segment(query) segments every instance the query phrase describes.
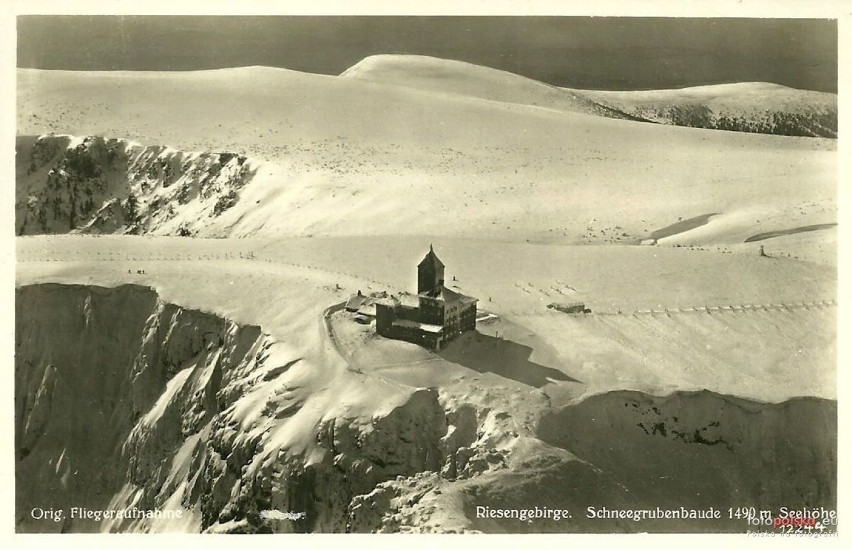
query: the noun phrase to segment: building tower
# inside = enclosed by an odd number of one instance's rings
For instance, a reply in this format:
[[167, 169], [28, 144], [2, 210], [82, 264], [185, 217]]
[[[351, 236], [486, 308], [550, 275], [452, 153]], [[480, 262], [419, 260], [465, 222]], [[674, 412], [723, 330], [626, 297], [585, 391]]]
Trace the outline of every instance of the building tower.
[[417, 290], [418, 294], [432, 291], [439, 286], [444, 285], [444, 265], [435, 254], [431, 244], [430, 250], [424, 258], [418, 265], [418, 283]]

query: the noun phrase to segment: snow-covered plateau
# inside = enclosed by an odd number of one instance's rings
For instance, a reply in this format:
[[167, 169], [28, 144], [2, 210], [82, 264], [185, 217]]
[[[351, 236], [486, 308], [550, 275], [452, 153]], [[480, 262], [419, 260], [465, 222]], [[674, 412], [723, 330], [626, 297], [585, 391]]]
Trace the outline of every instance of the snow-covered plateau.
[[[16, 530], [23, 532], [744, 532], [749, 525], [727, 514], [730, 507], [837, 507], [837, 191], [836, 96], [755, 82], [678, 90], [619, 92], [566, 89], [484, 67], [417, 56], [374, 56], [335, 77], [264, 67], [178, 72], [88, 72], [19, 70], [16, 162], [15, 427]], [[438, 352], [382, 336], [341, 307], [350, 295], [415, 292], [417, 263], [432, 245], [447, 267], [447, 286], [479, 300], [480, 323]], [[720, 520], [646, 521], [589, 519], [587, 509], [681, 508], [723, 510]], [[178, 512], [167, 517], [70, 517], [71, 507], [92, 510], [156, 510]], [[568, 510], [560, 519], [499, 519], [481, 510], [533, 509]], [[67, 511], [60, 521], [33, 517], [35, 509]], [[559, 303], [583, 303], [586, 313], [565, 313]]]

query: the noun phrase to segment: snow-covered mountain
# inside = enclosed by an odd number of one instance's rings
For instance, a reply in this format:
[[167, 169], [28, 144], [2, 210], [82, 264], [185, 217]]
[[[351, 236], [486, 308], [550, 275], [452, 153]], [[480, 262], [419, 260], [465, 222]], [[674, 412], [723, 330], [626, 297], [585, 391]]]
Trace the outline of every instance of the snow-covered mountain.
[[641, 119], [588, 98], [582, 91], [561, 88], [508, 72], [459, 61], [412, 55], [377, 55], [366, 58], [342, 73], [342, 77], [421, 90], [431, 93], [465, 96], [499, 102], [526, 105], [568, 112], [583, 113], [620, 119], [637, 120]]
[[[760, 83], [655, 92], [599, 92], [563, 89], [488, 68], [410, 55], [368, 58], [338, 77], [259, 67], [187, 72], [113, 72], [19, 71], [16, 185], [15, 407], [16, 527], [19, 531], [366, 532], [672, 531], [672, 523], [588, 520], [588, 505], [637, 510], [662, 506], [836, 506], [836, 304], [837, 140], [676, 127], [731, 119], [743, 129], [757, 129], [766, 112], [795, 114], [834, 99]], [[481, 301], [477, 331], [464, 334], [437, 354], [409, 342], [382, 338], [341, 307], [352, 294], [413, 291], [417, 263], [433, 242], [447, 268], [446, 284]], [[179, 520], [35, 521], [33, 507], [180, 511]], [[563, 521], [496, 521], [476, 515], [476, 507], [570, 509]], [[682, 531], [746, 531], [742, 520], [677, 523]], [[580, 298], [590, 313], [569, 316], [554, 306]]]
[[[75, 230], [215, 236], [298, 235], [440, 234], [521, 241], [576, 243], [638, 243], [679, 220], [715, 214], [699, 242], [740, 242], [757, 234], [834, 223], [835, 140], [708, 131], [598, 116], [598, 102], [512, 74], [455, 62], [410, 57], [370, 58], [338, 77], [259, 67], [175, 73], [18, 71], [18, 133], [69, 148], [50, 133], [139, 143], [126, 157], [127, 168], [111, 166], [98, 147], [87, 146], [47, 158], [34, 138], [19, 139], [17, 232], [25, 234]], [[102, 172], [98, 176], [74, 169], [72, 158], [89, 155]], [[172, 184], [144, 165], [163, 162], [172, 167]], [[121, 200], [140, 212], [126, 212]], [[226, 151], [227, 164], [217, 160]]]
[[838, 129], [837, 94], [794, 89], [776, 84], [758, 82], [739, 83], [696, 87], [674, 90], [633, 91], [625, 92], [603, 91], [587, 91], [583, 93], [602, 104], [639, 118], [660, 123], [711, 129], [780, 135], [836, 138]]

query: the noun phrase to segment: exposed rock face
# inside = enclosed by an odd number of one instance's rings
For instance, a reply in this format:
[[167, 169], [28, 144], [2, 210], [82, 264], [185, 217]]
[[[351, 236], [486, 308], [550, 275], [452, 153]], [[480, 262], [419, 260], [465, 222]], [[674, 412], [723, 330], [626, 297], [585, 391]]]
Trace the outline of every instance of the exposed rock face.
[[768, 83], [738, 83], [724, 85], [689, 88], [678, 90], [623, 92], [592, 91], [580, 92], [613, 109], [650, 122], [680, 126], [741, 132], [808, 137], [837, 138], [838, 126], [837, 95], [828, 93], [794, 89]]
[[[663, 398], [624, 390], [597, 395], [560, 409], [544, 409], [535, 432], [519, 433], [509, 412], [444, 395], [436, 389], [416, 389], [380, 412], [352, 414], [315, 409], [310, 396], [330, 390], [313, 365], [254, 326], [241, 326], [217, 316], [165, 303], [150, 288], [128, 285], [115, 288], [45, 284], [16, 289], [15, 429], [16, 475], [16, 527], [18, 531], [360, 532], [435, 531], [535, 532], [620, 531], [745, 531], [743, 521], [709, 522], [597, 521], [584, 518], [587, 506], [622, 508], [755, 506], [760, 509], [836, 507], [836, 402], [804, 397], [770, 405], [707, 392], [677, 392]], [[561, 521], [508, 521], [477, 517], [476, 508], [559, 508], [572, 514]], [[180, 511], [181, 517], [71, 518], [71, 507], [105, 510]], [[34, 508], [64, 511], [57, 521], [33, 518]]]
[[[379, 483], [425, 471], [439, 471], [446, 463], [448, 420], [435, 390], [420, 390], [387, 414], [370, 419], [332, 418], [311, 428], [307, 447], [300, 450], [280, 448], [268, 441], [269, 428], [288, 422], [302, 409], [304, 398], [281, 381], [300, 358], [278, 365], [273, 341], [254, 326], [240, 326], [216, 316], [163, 303], [151, 289], [130, 285], [113, 289], [47, 284], [18, 288], [16, 295], [16, 355], [15, 386], [17, 530], [24, 531], [168, 530], [250, 532], [322, 531], [341, 532], [349, 530], [350, 504], [355, 496], [372, 492]], [[182, 510], [181, 520], [138, 519], [84, 520], [68, 517], [71, 506], [99, 509]], [[66, 515], [58, 522], [32, 519], [32, 508], [63, 509]], [[275, 510], [305, 515], [297, 518], [275, 516]]]
[[801, 106], [799, 112], [774, 110], [757, 111], [746, 114], [722, 109], [716, 110], [706, 104], [683, 104], [666, 106], [637, 106], [632, 112], [635, 117], [643, 117], [651, 121], [681, 126], [742, 132], [791, 136], [837, 138], [837, 108]]
[[[228, 402], [228, 395], [218, 393], [222, 386], [239, 379], [256, 366], [258, 353], [268, 342], [257, 327], [240, 327], [214, 316], [162, 303], [151, 289], [129, 285], [113, 289], [77, 286], [39, 285], [18, 289], [16, 296], [16, 368], [15, 372], [17, 519], [19, 530], [44, 530], [46, 524], [28, 519], [30, 508], [82, 506], [104, 510], [126, 482], [140, 488], [138, 506], [161, 504], [169, 482], [169, 465], [182, 445], [199, 439], [199, 434], [208, 430], [213, 418]], [[67, 519], [54, 525], [57, 530], [98, 530], [99, 525]], [[204, 453], [203, 445], [194, 450]]]
[[[620, 489], [590, 500], [587, 505], [616, 507], [623, 506], [645, 508], [686, 506], [698, 510], [713, 506], [725, 512], [719, 520], [682, 521], [675, 524], [683, 531], [745, 531], [745, 521], [728, 518], [729, 507], [749, 506], [772, 511], [775, 517], [782, 506], [789, 509], [816, 508], [836, 509], [837, 455], [837, 402], [818, 398], [797, 398], [776, 404], [761, 403], [710, 392], [677, 392], [665, 397], [656, 397], [638, 392], [618, 391], [591, 397], [579, 403], [543, 416], [538, 429], [542, 441], [568, 450], [591, 464]], [[671, 522], [659, 521], [624, 521], [623, 530], [674, 530]], [[588, 521], [582, 530], [607, 530], [613, 523]]]
[[76, 231], [100, 233], [156, 233], [176, 235], [190, 235], [238, 203], [240, 190], [252, 179], [257, 167], [244, 156], [231, 153], [187, 153], [160, 146], [144, 146], [123, 140], [91, 136], [76, 138], [69, 136], [46, 135], [37, 137], [24, 136], [17, 139], [17, 168], [16, 232], [22, 235]]
[[[204, 486], [201, 507], [203, 515], [202, 527], [215, 532], [221, 524], [233, 523], [233, 531], [244, 532], [343, 532], [352, 530], [349, 524], [349, 506], [355, 496], [369, 493], [381, 482], [399, 477], [403, 478], [425, 470], [438, 470], [443, 459], [437, 444], [446, 428], [444, 413], [437, 400], [437, 392], [423, 390], [413, 394], [408, 402], [368, 425], [362, 425], [352, 419], [338, 418], [324, 422], [317, 427], [315, 434], [317, 444], [325, 451], [317, 462], [280, 452], [273, 460], [268, 460], [249, 477], [242, 474], [240, 468], [246, 461], [233, 458], [253, 451], [252, 447], [240, 449], [229, 440], [239, 437], [232, 431], [218, 429], [211, 446], [202, 478], [209, 480]], [[296, 521], [284, 520], [262, 521], [264, 510], [288, 510], [306, 514], [305, 518]], [[232, 489], [235, 485], [241, 489], [235, 499]]]

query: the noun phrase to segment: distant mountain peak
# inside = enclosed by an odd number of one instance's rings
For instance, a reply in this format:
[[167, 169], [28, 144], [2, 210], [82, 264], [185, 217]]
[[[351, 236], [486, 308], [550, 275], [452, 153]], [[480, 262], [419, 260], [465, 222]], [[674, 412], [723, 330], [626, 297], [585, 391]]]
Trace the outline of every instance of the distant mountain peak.
[[624, 91], [585, 90], [558, 87], [513, 73], [465, 62], [420, 55], [383, 54], [368, 57], [341, 73], [343, 77], [446, 95], [462, 96], [506, 103], [524, 105], [564, 112], [573, 112], [613, 118], [699, 128], [729, 130], [742, 132], [837, 138], [837, 94], [796, 89], [769, 82], [744, 82], [713, 84], [675, 89]]
[[395, 70], [433, 68], [479, 70], [507, 72], [463, 61], [416, 54], [377, 54], [366, 57], [340, 74], [345, 77], [360, 76], [373, 71], [394, 69]]

